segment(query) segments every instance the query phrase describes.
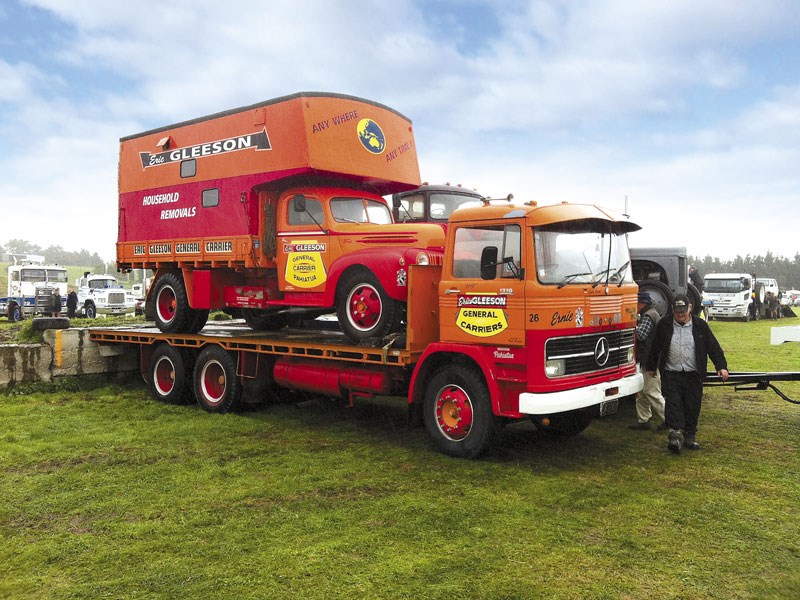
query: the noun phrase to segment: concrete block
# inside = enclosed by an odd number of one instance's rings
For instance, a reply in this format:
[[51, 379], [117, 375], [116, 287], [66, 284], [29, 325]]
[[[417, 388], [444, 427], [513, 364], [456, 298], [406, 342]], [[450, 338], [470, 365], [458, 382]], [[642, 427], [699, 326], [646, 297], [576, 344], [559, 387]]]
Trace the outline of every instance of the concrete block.
[[132, 346], [115, 346], [113, 353], [108, 353], [104, 347], [89, 340], [88, 329], [67, 329], [65, 330], [48, 330], [44, 332], [43, 338], [46, 344], [52, 348], [52, 362], [51, 369], [53, 377], [70, 376], [111, 372], [112, 373], [138, 370], [138, 360], [136, 348]]
[[42, 381], [49, 382], [53, 380], [50, 368], [52, 361], [52, 349], [44, 344], [20, 344], [18, 345], [0, 345], [0, 387], [8, 387], [16, 384]]

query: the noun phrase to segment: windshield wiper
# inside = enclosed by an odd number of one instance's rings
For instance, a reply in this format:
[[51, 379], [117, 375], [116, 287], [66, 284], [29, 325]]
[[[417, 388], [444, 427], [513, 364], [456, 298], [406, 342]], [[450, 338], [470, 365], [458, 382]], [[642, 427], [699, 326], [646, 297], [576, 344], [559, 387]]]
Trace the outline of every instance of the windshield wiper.
[[560, 282], [556, 289], [561, 289], [567, 284], [571, 282], [576, 278], [580, 276], [593, 275], [591, 271], [587, 272], [582, 272], [568, 275]]
[[[621, 275], [624, 271], [630, 265], [630, 261], [628, 261], [620, 266], [607, 278], [606, 282], [607, 282]], [[607, 274], [613, 269], [609, 268], [601, 271], [595, 274], [593, 272], [593, 277], [603, 277], [601, 276]], [[602, 278], [595, 281], [592, 286], [594, 288], [603, 282]], [[621, 277], [619, 285], [621, 286], [622, 282]]]

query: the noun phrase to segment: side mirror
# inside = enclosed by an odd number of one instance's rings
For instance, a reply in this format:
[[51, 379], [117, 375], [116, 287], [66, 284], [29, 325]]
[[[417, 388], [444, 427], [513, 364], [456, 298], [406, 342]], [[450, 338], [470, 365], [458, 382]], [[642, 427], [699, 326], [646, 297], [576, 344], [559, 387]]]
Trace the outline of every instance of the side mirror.
[[304, 195], [300, 194], [296, 194], [293, 199], [293, 204], [295, 213], [296, 212], [302, 213], [306, 212], [306, 199]]
[[392, 194], [392, 204], [394, 208], [400, 208], [402, 205], [400, 197], [396, 194]]
[[496, 278], [496, 271], [498, 252], [498, 247], [489, 246], [484, 248], [481, 253], [480, 268], [481, 279], [486, 280], [492, 280]]

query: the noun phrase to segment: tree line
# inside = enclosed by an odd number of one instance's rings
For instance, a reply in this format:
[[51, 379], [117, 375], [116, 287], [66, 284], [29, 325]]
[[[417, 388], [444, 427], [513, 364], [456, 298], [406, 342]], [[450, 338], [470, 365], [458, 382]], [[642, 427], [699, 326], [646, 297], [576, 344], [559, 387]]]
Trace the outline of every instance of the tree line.
[[768, 252], [764, 255], [748, 256], [739, 256], [730, 260], [723, 260], [709, 256], [702, 258], [689, 256], [689, 264], [694, 265], [703, 276], [710, 273], [745, 273], [754, 274], [758, 277], [771, 278], [776, 279], [781, 290], [800, 289], [800, 253], [795, 254], [793, 258], [788, 258]]
[[75, 266], [83, 266], [93, 268], [102, 268], [106, 265], [103, 260], [96, 252], [92, 253], [84, 248], [78, 251], [65, 250], [62, 246], [54, 245], [44, 248], [34, 243], [19, 239], [12, 239], [0, 246], [0, 254], [24, 254], [44, 256], [46, 262], [52, 264]]

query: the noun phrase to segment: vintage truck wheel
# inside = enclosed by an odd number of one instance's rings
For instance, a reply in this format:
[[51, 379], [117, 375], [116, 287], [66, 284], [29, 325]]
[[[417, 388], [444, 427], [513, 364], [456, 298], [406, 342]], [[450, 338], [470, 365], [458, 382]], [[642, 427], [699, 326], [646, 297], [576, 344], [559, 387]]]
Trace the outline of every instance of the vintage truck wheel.
[[191, 399], [191, 389], [188, 362], [185, 351], [173, 347], [166, 343], [160, 343], [152, 354], [148, 379], [148, 385], [152, 396], [155, 400], [169, 404], [187, 404]]
[[259, 331], [275, 331], [286, 327], [289, 321], [288, 317], [284, 314], [275, 314], [267, 311], [256, 309], [242, 309], [242, 315], [248, 326], [254, 330]]
[[462, 365], [446, 365], [428, 383], [424, 399], [424, 419], [427, 431], [433, 438], [438, 450], [449, 455], [465, 458], [476, 458], [485, 452], [493, 443], [499, 432], [498, 422], [492, 411], [491, 402], [488, 389], [482, 377], [474, 370]]
[[181, 276], [173, 273], [166, 273], [156, 280], [154, 293], [155, 321], [159, 330], [166, 333], [181, 333], [186, 332], [190, 325], [191, 315], [185, 287]]
[[200, 407], [210, 413], [225, 413], [237, 407], [241, 397], [242, 386], [236, 375], [235, 364], [232, 355], [217, 345], [213, 345], [205, 348], [200, 354], [195, 365], [194, 376], [194, 390], [196, 399]]
[[85, 317], [89, 319], [93, 319], [97, 317], [97, 312], [96, 308], [94, 304], [90, 302], [87, 302], [84, 308]]
[[12, 322], [19, 322], [23, 320], [24, 316], [23, 309], [17, 304], [12, 305], [14, 306], [9, 307], [8, 312], [8, 320]]
[[579, 434], [587, 428], [592, 420], [592, 416], [591, 412], [585, 409], [580, 409], [562, 413], [555, 414], [548, 417], [548, 424], [543, 424], [541, 418], [535, 418], [534, 422], [541, 431], [549, 436], [558, 437], [572, 437]]
[[342, 278], [338, 289], [336, 310], [340, 326], [346, 335], [355, 342], [374, 337], [382, 337], [399, 327], [402, 310], [397, 301], [389, 297], [375, 276], [368, 272], [354, 272]]
[[671, 307], [673, 299], [672, 292], [668, 286], [660, 281], [650, 280], [646, 280], [638, 282], [640, 292], [648, 292], [652, 298], [653, 304], [660, 316], [664, 317], [667, 313], [671, 313]]

